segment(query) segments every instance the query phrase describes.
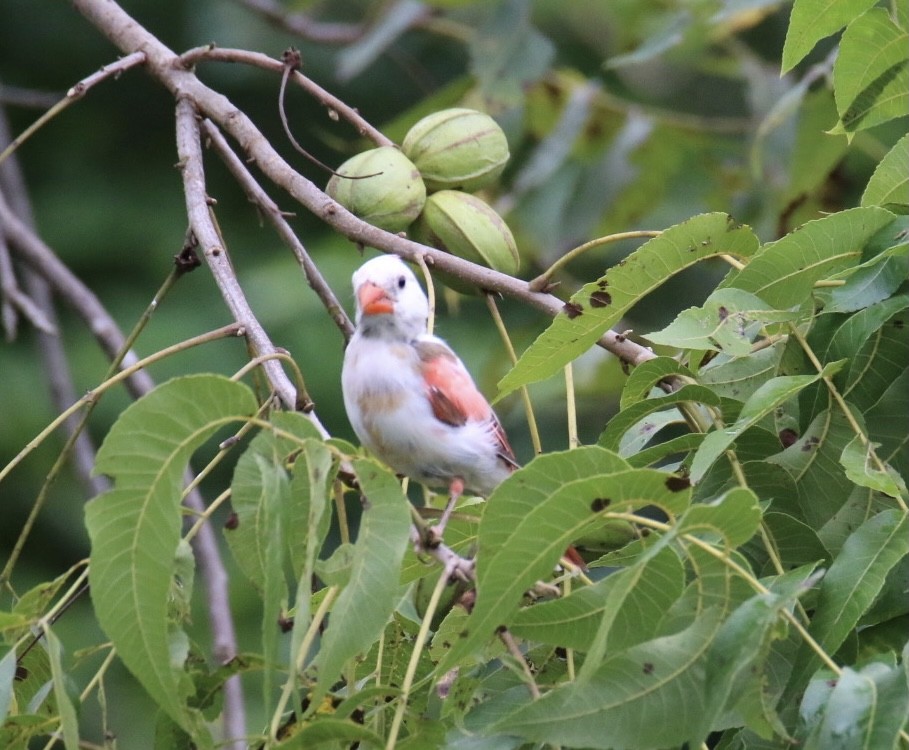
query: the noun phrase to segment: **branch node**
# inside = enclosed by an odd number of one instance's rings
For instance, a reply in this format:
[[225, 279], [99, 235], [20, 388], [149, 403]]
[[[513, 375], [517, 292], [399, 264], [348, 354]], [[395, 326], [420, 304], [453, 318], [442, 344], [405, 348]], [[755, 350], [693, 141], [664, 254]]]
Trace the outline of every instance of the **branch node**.
[[298, 49], [292, 46], [291, 46], [282, 53], [282, 61], [285, 66], [293, 70], [298, 70], [302, 68], [302, 57]]

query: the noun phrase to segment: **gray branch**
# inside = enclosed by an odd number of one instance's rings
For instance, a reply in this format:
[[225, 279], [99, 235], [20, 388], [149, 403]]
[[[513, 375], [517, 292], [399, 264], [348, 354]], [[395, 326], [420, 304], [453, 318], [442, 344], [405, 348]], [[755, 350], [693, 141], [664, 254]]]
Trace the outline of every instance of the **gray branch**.
[[[376, 228], [357, 218], [290, 166], [271, 145], [246, 114], [239, 109], [226, 97], [202, 83], [180, 57], [140, 25], [112, 0], [71, 0], [76, 9], [124, 53], [145, 52], [147, 70], [178, 99], [186, 98], [192, 102], [199, 113], [215, 122], [236, 141], [263, 173], [305, 207], [350, 240], [413, 260], [421, 257], [436, 267], [482, 289], [512, 297], [552, 316], [563, 310], [564, 302], [550, 294], [532, 291], [527, 282]], [[653, 352], [610, 330], [597, 343], [634, 366], [653, 357]]]

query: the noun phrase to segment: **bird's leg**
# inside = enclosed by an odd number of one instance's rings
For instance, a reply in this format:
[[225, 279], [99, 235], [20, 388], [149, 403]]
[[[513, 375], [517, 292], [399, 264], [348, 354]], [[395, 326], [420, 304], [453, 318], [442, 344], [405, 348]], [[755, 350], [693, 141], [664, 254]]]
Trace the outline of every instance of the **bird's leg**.
[[431, 530], [433, 535], [437, 540], [441, 540], [444, 530], [451, 515], [458, 501], [465, 489], [464, 481], [460, 477], [456, 477], [451, 480], [449, 488], [450, 492], [450, 498], [442, 514], [438, 523]]

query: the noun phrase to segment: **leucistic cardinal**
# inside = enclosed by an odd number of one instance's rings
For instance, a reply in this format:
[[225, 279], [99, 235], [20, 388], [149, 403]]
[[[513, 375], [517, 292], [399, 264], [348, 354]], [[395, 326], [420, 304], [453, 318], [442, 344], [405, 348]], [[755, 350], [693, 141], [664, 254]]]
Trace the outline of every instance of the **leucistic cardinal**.
[[356, 435], [369, 450], [396, 471], [431, 487], [447, 488], [452, 496], [440, 527], [465, 489], [485, 497], [519, 466], [494, 411], [479, 390], [461, 360], [443, 340], [427, 333], [428, 301], [414, 274], [398, 256], [384, 255], [364, 263], [351, 278], [356, 299], [356, 330], [345, 352], [341, 383], [346, 410]]

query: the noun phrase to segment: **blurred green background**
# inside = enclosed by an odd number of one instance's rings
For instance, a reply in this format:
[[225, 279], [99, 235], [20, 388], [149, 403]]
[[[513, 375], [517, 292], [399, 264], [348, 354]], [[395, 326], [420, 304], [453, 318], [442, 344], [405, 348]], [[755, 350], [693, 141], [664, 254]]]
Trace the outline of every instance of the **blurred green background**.
[[[833, 42], [823, 43], [793, 74], [781, 79], [778, 67], [790, 5], [767, 1], [509, 0], [502, 2], [284, 2], [285, 9], [363, 27], [364, 33], [343, 44], [307, 39], [268, 22], [238, 0], [124, 0], [123, 7], [175, 52], [206, 44], [257, 50], [277, 58], [290, 45], [301, 49], [305, 72], [398, 141], [421, 113], [462, 103], [489, 111], [507, 131], [513, 158], [498, 188], [484, 195], [505, 214], [522, 250], [521, 277], [530, 279], [573, 246], [606, 233], [663, 228], [705, 210], [727, 211], [769, 240], [824, 212], [855, 205], [875, 163], [900, 133], [896, 126], [860, 134], [848, 150], [844, 138], [822, 135], [836, 120], [829, 90], [798, 85], [801, 78], [826, 59]], [[182, 245], [187, 223], [174, 141], [174, 103], [170, 95], [139, 68], [100, 85], [31, 138], [16, 154], [26, 179], [40, 235], [93, 291], [126, 332], [132, 327], [165, 277]], [[242, 286], [273, 342], [288, 349], [300, 365], [321, 421], [337, 437], [353, 437], [341, 405], [339, 378], [343, 341], [286, 249], [259, 217], [212, 153], [207, 160], [208, 189]], [[0, 100], [16, 134], [43, 111], [22, 101], [27, 98], [53, 101], [84, 76], [117, 58], [118, 52], [67, 4], [52, 0], [0, 0]], [[0, 344], [0, 465], [4, 464], [54, 417], [32, 331], [23, 324], [16, 339]], [[18, 591], [61, 573], [88, 553], [82, 518], [83, 488], [68, 471], [54, 487], [12, 581]], [[141, 356], [231, 321], [205, 266], [178, 282], [135, 347]], [[289, 161], [321, 187], [328, 176], [293, 151], [281, 130], [277, 109], [278, 76], [254, 68], [202, 62], [198, 75], [241, 107]], [[462, 297], [440, 301], [437, 332], [454, 344], [488, 395], [510, 366], [482, 299]], [[266, 183], [282, 209], [297, 212], [291, 224], [349, 311], [349, 275], [362, 260], [359, 250]], [[614, 409], [623, 378], [618, 363], [599, 349], [585, 356], [575, 367], [581, 440], [593, 442]], [[296, 139], [321, 160], [334, 166], [365, 146], [347, 124], [333, 122], [316, 102], [292, 88], [286, 104]], [[0, 485], [0, 559], [5, 559], [63, 441], [59, 437], [46, 443]], [[683, 273], [628, 316], [623, 328], [644, 332], [665, 326], [679, 310], [699, 303], [726, 270], [719, 262]], [[192, 372], [234, 373], [247, 358], [241, 341], [226, 341], [185, 352], [150, 369], [156, 381]], [[100, 382], [108, 365], [87, 329], [67, 307], [60, 307], [62, 334], [79, 393]], [[531, 389], [546, 451], [567, 447], [564, 383], [557, 379]], [[640, 243], [625, 242], [592, 251], [559, 275], [561, 296], [598, 275]], [[153, 720], [140, 692], [124, 693], [135, 708], [113, 720], [123, 747], [142, 747]], [[254, 650], [258, 643], [255, 593], [234, 575], [233, 588], [242, 648]], [[503, 299], [502, 312], [519, 353], [547, 323], [543, 316]], [[58, 630], [71, 651], [100, 639], [84, 600], [62, 619]], [[532, 454], [520, 400], [510, 397], [497, 406], [520, 459]], [[97, 444], [129, 399], [120, 389], [104, 397], [89, 425]], [[408, 12], [419, 18], [405, 32], [390, 34], [393, 19]], [[202, 486], [213, 496], [230, 479], [227, 467]], [[206, 615], [201, 609], [194, 618], [194, 638], [206, 643]]]

